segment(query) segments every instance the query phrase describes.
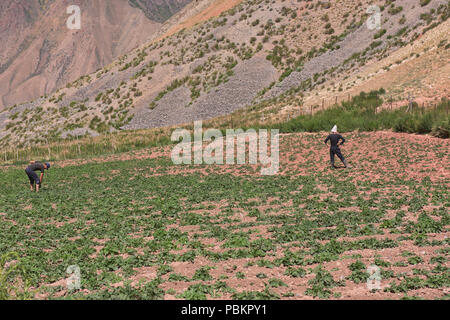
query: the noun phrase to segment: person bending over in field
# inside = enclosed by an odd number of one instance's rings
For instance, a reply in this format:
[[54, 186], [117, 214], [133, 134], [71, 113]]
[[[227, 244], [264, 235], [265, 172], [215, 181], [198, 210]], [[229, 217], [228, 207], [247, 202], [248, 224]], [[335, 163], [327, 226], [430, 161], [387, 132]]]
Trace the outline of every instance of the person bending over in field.
[[[31, 161], [25, 171], [29, 179], [30, 183], [31, 191], [34, 191], [34, 185], [36, 185], [36, 192], [39, 192], [40, 187], [42, 186], [44, 174], [44, 170], [50, 168], [50, 163], [42, 163], [38, 161]], [[35, 171], [40, 171], [41, 173], [40, 177], [39, 178]]]
[[[334, 164], [335, 156], [336, 155], [337, 155], [344, 165], [345, 168], [349, 167], [347, 163], [340, 150], [339, 146], [344, 144], [345, 143], [345, 139], [337, 132], [337, 126], [335, 125], [332, 129], [330, 134], [324, 141], [325, 144], [328, 145], [327, 142], [329, 141], [331, 142], [330, 151], [330, 160], [332, 169], [336, 168]], [[339, 141], [343, 141], [340, 144]]]

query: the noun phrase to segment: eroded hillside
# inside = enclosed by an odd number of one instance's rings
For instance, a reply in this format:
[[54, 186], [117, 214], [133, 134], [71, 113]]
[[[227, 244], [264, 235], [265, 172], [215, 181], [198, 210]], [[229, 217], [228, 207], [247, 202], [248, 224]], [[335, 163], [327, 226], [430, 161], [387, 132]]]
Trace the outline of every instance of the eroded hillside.
[[[68, 3], [63, 1], [45, 0], [16, 1], [2, 0], [0, 6], [0, 39], [2, 46], [0, 57], [0, 108], [31, 100], [50, 93], [83, 75], [91, 73], [113, 61], [117, 57], [132, 50], [146, 41], [159, 30], [160, 23], [181, 9], [189, 0], [180, 1], [172, 0], [148, 0], [141, 3], [140, 9], [131, 6], [129, 0], [81, 0], [73, 3], [80, 7], [81, 29], [72, 31], [65, 25], [70, 16], [67, 12]], [[167, 7], [171, 10], [156, 10], [149, 20], [144, 14], [155, 6]]]
[[[430, 80], [436, 89], [433, 94], [440, 96], [448, 95], [448, 78], [442, 70], [448, 70], [449, 35], [448, 31], [449, 0], [422, 1], [418, 0], [353, 1], [280, 1], [254, 0], [238, 1], [207, 0], [191, 4], [190, 10], [199, 11], [165, 29], [167, 34], [120, 58], [107, 67], [71, 83], [54, 94], [31, 103], [13, 107], [0, 114], [0, 136], [2, 145], [14, 143], [21, 145], [76, 136], [101, 134], [116, 130], [160, 127], [216, 117], [250, 105], [248, 113], [269, 110], [269, 115], [276, 116], [286, 110], [294, 109], [299, 112], [339, 96], [341, 98], [370, 86], [384, 86], [388, 95], [400, 100], [410, 89], [419, 94], [430, 94], [426, 87]], [[367, 23], [369, 6], [379, 5], [381, 15], [380, 28], [370, 28]], [[406, 66], [411, 66], [405, 77], [394, 77]]]

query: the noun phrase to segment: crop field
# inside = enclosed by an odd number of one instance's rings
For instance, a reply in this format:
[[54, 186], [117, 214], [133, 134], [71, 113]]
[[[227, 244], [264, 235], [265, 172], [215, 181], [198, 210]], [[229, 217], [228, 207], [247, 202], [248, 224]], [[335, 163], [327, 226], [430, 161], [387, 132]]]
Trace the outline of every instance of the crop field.
[[[58, 161], [46, 174], [42, 193], [31, 193], [23, 166], [12, 166], [0, 168], [0, 254], [10, 253], [11, 259], [0, 265], [5, 271], [13, 265], [20, 265], [2, 287], [12, 284], [8, 290], [13, 295], [25, 291], [34, 299], [396, 299], [409, 298], [450, 299], [449, 229], [450, 141], [431, 137], [387, 132], [362, 133], [354, 132], [344, 135], [348, 142], [341, 149], [353, 168], [330, 170], [328, 149], [323, 143], [326, 133], [285, 134], [280, 136], [280, 172], [274, 176], [260, 176], [260, 165], [174, 165], [170, 158], [171, 146], [94, 159]], [[67, 289], [67, 267], [79, 266], [82, 287], [72, 290]], [[380, 287], [372, 290], [367, 285], [370, 265], [377, 266], [380, 277]]]

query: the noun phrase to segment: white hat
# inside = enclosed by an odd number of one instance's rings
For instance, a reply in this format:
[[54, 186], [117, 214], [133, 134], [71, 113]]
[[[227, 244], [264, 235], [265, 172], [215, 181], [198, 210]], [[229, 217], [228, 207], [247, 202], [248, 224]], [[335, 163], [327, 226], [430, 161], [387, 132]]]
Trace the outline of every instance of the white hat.
[[331, 130], [331, 132], [336, 133], [337, 131], [337, 125], [335, 125]]

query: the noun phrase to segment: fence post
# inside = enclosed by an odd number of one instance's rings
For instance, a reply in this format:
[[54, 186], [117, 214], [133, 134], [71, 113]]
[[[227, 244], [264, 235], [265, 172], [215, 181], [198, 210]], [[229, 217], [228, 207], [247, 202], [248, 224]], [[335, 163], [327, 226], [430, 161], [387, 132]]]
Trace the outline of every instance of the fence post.
[[52, 159], [51, 158], [51, 151], [50, 146], [48, 140], [49, 139], [46, 139], [48, 151], [48, 160]]
[[413, 109], [413, 105], [414, 99], [415, 97], [411, 95], [410, 91], [408, 94], [408, 103], [409, 101], [408, 105], [407, 112], [411, 111], [412, 113]]
[[111, 147], [113, 151], [113, 153], [115, 153], [114, 142], [113, 144], [112, 135], [110, 131], [109, 135], [110, 137], [110, 141]]

